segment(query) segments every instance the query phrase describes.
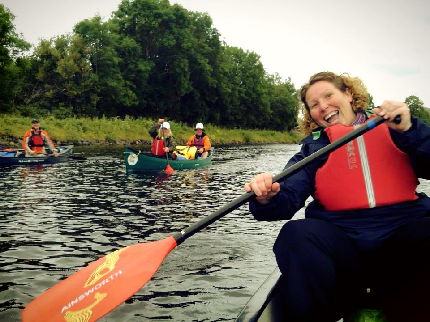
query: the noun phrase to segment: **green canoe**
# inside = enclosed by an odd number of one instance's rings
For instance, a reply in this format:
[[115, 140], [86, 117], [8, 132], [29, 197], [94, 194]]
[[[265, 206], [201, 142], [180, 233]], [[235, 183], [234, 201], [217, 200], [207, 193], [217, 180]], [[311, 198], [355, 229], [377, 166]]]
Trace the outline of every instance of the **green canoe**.
[[[280, 269], [275, 269], [272, 273], [259, 288], [239, 314], [235, 322], [288, 322], [284, 312], [285, 302], [282, 293], [282, 283]], [[344, 322], [388, 322], [388, 321], [382, 311], [371, 309], [360, 309], [348, 317], [343, 319]]]
[[[125, 161], [127, 170], [136, 171], [145, 171], [162, 170], [166, 169], [167, 161], [165, 157], [158, 157], [154, 156], [149, 153], [146, 153], [127, 147], [125, 149]], [[192, 169], [207, 166], [211, 164], [214, 151], [211, 147], [210, 153], [208, 157], [204, 159], [190, 160], [177, 160], [169, 159], [169, 164], [172, 168], [176, 170], [187, 169]]]

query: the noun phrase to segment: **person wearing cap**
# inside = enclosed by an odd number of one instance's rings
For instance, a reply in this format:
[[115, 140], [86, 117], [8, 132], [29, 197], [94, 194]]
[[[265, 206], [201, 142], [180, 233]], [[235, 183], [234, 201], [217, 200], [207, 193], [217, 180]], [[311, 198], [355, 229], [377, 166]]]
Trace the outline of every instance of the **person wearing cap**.
[[176, 144], [175, 139], [172, 132], [170, 128], [170, 124], [163, 119], [159, 119], [157, 123], [148, 130], [148, 132], [153, 139], [151, 150], [152, 154], [162, 157], [167, 153], [171, 154], [175, 148]]
[[40, 123], [38, 119], [31, 120], [32, 128], [26, 132], [23, 138], [22, 145], [27, 157], [31, 157], [46, 156], [47, 154], [51, 154], [54, 156], [58, 156], [58, 153], [54, 144], [46, 132], [40, 127]]
[[187, 142], [187, 146], [193, 146], [197, 147], [199, 156], [202, 158], [206, 158], [208, 155], [209, 151], [211, 147], [211, 143], [207, 135], [206, 134], [202, 123], [197, 123], [195, 127], [195, 135], [191, 136]]

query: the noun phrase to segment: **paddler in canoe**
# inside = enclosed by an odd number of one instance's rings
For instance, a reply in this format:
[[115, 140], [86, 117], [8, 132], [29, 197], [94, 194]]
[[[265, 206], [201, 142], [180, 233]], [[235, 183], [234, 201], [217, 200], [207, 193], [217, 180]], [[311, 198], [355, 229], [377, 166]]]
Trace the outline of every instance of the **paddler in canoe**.
[[[402, 102], [388, 100], [373, 110], [374, 114], [384, 117], [386, 122], [280, 183], [273, 183], [271, 173], [260, 173], [244, 186], [246, 191], [254, 191], [257, 197], [249, 203], [250, 210], [257, 220], [289, 220], [304, 204], [310, 195], [314, 199], [305, 209], [305, 219], [287, 221], [281, 230], [273, 248], [279, 268], [286, 283], [285, 294], [285, 308], [289, 321], [336, 321], [349, 315], [360, 303], [363, 287], [367, 287], [367, 292], [381, 292], [380, 305], [389, 321], [430, 321], [430, 312], [428, 301], [430, 294], [430, 198], [416, 190], [419, 177], [429, 179], [427, 167], [430, 163], [430, 127], [411, 115], [408, 106]], [[372, 117], [367, 111], [369, 94], [360, 79], [344, 74], [339, 75], [329, 72], [322, 72], [313, 75], [300, 91], [305, 117], [305, 129], [308, 135], [301, 143], [303, 148], [285, 165], [288, 167], [327, 145]], [[401, 117], [400, 123], [394, 121], [397, 116]]]
[[175, 139], [172, 132], [170, 128], [170, 123], [161, 118], [160, 118], [157, 123], [148, 130], [148, 132], [153, 139], [153, 142], [151, 148], [151, 153], [155, 156], [164, 157], [167, 152], [171, 159], [171, 154], [174, 150], [176, 146]]
[[26, 132], [23, 138], [22, 145], [26, 155], [26, 157], [35, 157], [46, 156], [47, 154], [51, 154], [56, 157], [58, 154], [54, 144], [48, 135], [47, 132], [40, 127], [40, 123], [38, 119], [32, 119], [31, 124], [32, 128]]
[[191, 147], [196, 147], [197, 149], [198, 157], [205, 158], [209, 157], [208, 156], [209, 151], [211, 147], [211, 143], [209, 137], [207, 136], [202, 123], [197, 123], [195, 127], [195, 135], [191, 136], [187, 142], [186, 146]]

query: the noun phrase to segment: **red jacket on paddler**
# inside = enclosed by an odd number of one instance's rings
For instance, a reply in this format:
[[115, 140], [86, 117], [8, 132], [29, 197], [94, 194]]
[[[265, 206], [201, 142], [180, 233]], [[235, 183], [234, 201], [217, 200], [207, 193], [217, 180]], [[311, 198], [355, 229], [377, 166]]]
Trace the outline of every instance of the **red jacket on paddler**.
[[[148, 132], [153, 139], [153, 142], [151, 148], [151, 153], [156, 156], [162, 157], [166, 155], [164, 149], [165, 147], [169, 148], [169, 153], [175, 149], [176, 145], [175, 139], [170, 129], [170, 123], [163, 120], [165, 119], [160, 119], [158, 123], [151, 127]], [[163, 130], [166, 131], [163, 136]]]
[[52, 141], [48, 135], [44, 130], [40, 129], [36, 131], [32, 129], [26, 132], [23, 138], [22, 145], [24, 150], [27, 151], [33, 150], [36, 153], [45, 153], [45, 149], [50, 150], [47, 152], [51, 153], [56, 150], [55, 146]]
[[153, 142], [151, 148], [151, 152], [153, 155], [160, 156], [165, 156], [164, 146], [165, 148], [164, 142], [164, 138], [159, 138], [157, 137], [153, 139]]
[[[317, 171], [315, 181], [315, 198], [329, 211], [342, 211], [356, 209], [374, 208], [417, 199], [416, 190], [418, 181], [408, 155], [397, 148], [391, 138], [387, 124], [383, 124], [352, 141], [330, 154], [326, 163]], [[340, 123], [325, 129], [331, 143], [354, 130], [354, 126], [345, 126]]]
[[[250, 209], [257, 220], [289, 220], [303, 207], [310, 196], [314, 197], [305, 210], [305, 217], [327, 221], [332, 223], [348, 234], [348, 235], [360, 249], [375, 249], [381, 246], [393, 231], [405, 224], [429, 213], [430, 209], [430, 198], [423, 193], [417, 192], [417, 199], [383, 206], [370, 207], [355, 210], [331, 211], [325, 208], [316, 196], [316, 189], [322, 189], [321, 183], [316, 183], [317, 172], [327, 163], [330, 156], [326, 156], [312, 163], [307, 167], [281, 183], [281, 191], [274, 197], [269, 205], [261, 205], [255, 200], [250, 200]], [[394, 130], [389, 130], [390, 136], [389, 141], [384, 133], [379, 132], [378, 139], [391, 146], [387, 149], [392, 150], [391, 140], [399, 150], [404, 152], [408, 151], [410, 162], [414, 170], [413, 178], [421, 178], [430, 180], [429, 162], [430, 156], [430, 128], [418, 119], [412, 117], [412, 127], [407, 132], [399, 133]], [[377, 187], [385, 180], [385, 188], [390, 189], [391, 180], [408, 180], [409, 174], [398, 172], [391, 172], [396, 170], [389, 170], [393, 162], [391, 153], [382, 152], [377, 155], [384, 161], [370, 165], [372, 173], [378, 172], [377, 176], [371, 178]], [[295, 154], [289, 161], [285, 168], [292, 166], [331, 143], [327, 132], [317, 128], [313, 134], [321, 133], [318, 135], [310, 135], [303, 139], [300, 151]], [[336, 198], [337, 202], [344, 203], [342, 199], [346, 193], [342, 191], [346, 186], [351, 185], [354, 197], [359, 195], [357, 186], [361, 182], [351, 182], [349, 180], [330, 197]], [[333, 194], [333, 189], [330, 185], [338, 184], [334, 178], [328, 175], [329, 181], [327, 189]], [[367, 144], [372, 136], [367, 136], [385, 125], [380, 125], [363, 136]], [[343, 154], [346, 159], [350, 156], [351, 151], [344, 147]], [[405, 190], [410, 197], [411, 187]], [[395, 164], [394, 168], [401, 168]], [[319, 198], [325, 199], [320, 194]], [[377, 144], [375, 141], [369, 144]], [[417, 184], [415, 179], [413, 185]], [[356, 154], [357, 158], [361, 157]]]

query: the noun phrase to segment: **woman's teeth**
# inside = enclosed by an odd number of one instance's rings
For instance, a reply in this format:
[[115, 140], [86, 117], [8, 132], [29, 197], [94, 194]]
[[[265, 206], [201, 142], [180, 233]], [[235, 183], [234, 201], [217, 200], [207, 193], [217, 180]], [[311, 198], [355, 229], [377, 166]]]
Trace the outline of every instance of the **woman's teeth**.
[[335, 111], [331, 112], [324, 117], [324, 120], [329, 123], [331, 123], [331, 118], [336, 115], [338, 115], [339, 111]]

